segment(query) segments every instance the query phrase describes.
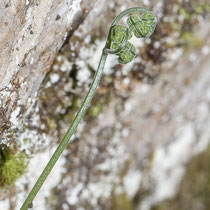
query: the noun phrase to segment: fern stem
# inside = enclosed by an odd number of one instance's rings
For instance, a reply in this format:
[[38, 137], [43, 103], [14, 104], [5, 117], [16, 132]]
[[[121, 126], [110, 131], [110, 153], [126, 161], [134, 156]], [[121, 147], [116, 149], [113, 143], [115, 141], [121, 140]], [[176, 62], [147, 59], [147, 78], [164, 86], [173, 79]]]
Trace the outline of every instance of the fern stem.
[[95, 74], [89, 90], [80, 108], [71, 125], [54, 153], [35, 184], [25, 201], [20, 209], [21, 210], [27, 210], [29, 206], [32, 202], [51, 171], [58, 159], [69, 142], [83, 116], [88, 108], [98, 86], [101, 78], [107, 57], [108, 53], [107, 55], [105, 52], [102, 52], [101, 58], [99, 63], [98, 68]]

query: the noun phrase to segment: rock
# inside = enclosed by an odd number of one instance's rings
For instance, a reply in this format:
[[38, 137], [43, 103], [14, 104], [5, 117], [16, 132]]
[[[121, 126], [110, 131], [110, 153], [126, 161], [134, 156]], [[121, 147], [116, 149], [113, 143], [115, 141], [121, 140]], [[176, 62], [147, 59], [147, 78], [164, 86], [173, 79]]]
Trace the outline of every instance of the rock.
[[63, 1], [50, 0], [36, 1], [38, 0], [28, 1], [14, 1], [2, 0], [0, 7], [0, 58], [1, 56], [0, 65], [0, 139], [5, 139], [8, 134], [11, 127], [15, 127], [19, 124], [36, 100], [37, 93], [45, 76], [50, 70], [56, 54], [64, 43], [72, 34], [84, 19], [92, 8], [96, 0], [61, 0]]

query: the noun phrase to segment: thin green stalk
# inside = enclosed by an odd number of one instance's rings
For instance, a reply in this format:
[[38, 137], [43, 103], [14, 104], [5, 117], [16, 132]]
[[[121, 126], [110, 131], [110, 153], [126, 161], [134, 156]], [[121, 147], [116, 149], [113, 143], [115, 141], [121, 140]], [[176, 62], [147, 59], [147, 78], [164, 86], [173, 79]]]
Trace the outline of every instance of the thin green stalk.
[[[139, 26], [142, 29], [138, 29], [137, 32], [140, 30], [145, 30], [142, 32], [148, 31], [147, 38], [154, 30], [156, 22], [156, 19], [153, 13], [145, 9], [138, 7], [133, 7], [135, 8], [130, 8], [124, 11], [117, 16], [112, 23], [109, 32], [105, 47], [102, 52], [101, 58], [99, 63], [98, 68], [95, 74], [89, 90], [78, 112], [68, 130], [58, 146], [56, 150], [47, 164], [25, 201], [20, 209], [21, 210], [27, 210], [32, 203], [35, 197], [39, 191], [44, 182], [54, 166], [56, 162], [69, 142], [83, 116], [90, 105], [92, 99], [99, 84], [103, 71], [108, 54], [114, 54], [119, 55], [119, 61], [123, 63], [129, 62], [134, 58], [133, 51], [133, 47], [128, 41], [130, 38], [128, 34], [132, 32], [132, 28], [122, 27], [122, 26], [117, 28], [118, 23], [122, 18], [128, 14], [140, 12], [149, 16], [139, 21]], [[138, 27], [137, 23], [132, 20], [132, 24], [134, 24], [134, 28]], [[153, 23], [152, 28], [150, 25], [151, 20]], [[148, 28], [142, 28], [142, 24], [147, 27]], [[112, 49], [112, 45], [118, 46]], [[134, 35], [136, 33], [133, 31]]]
[[96, 89], [100, 81], [103, 71], [107, 56], [109, 54], [103, 53], [102, 54], [98, 68], [98, 69], [95, 75], [92, 83], [87, 95], [84, 100], [80, 108], [71, 125], [54, 153], [35, 184], [21, 208], [21, 210], [25, 210], [29, 208], [28, 207], [32, 202], [43, 184], [49, 174], [54, 166], [56, 162], [69, 142], [71, 137], [75, 131], [78, 125], [85, 113], [88, 108], [93, 97]]

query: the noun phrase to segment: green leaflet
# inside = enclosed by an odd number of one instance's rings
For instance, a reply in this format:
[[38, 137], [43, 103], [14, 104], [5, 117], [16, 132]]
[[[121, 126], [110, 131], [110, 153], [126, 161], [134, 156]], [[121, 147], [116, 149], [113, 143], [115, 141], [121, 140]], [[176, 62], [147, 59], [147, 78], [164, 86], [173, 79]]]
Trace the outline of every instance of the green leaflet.
[[140, 16], [140, 20], [137, 16], [130, 16], [127, 21], [129, 28], [134, 34], [137, 38], [146, 38], [150, 36], [153, 32], [156, 26], [156, 18], [154, 14], [149, 12], [145, 13], [144, 13]]
[[[136, 55], [135, 51], [136, 51], [134, 46], [129, 42], [127, 42], [126, 46], [122, 49], [118, 55], [119, 55], [119, 63], [124, 64], [128, 63], [132, 61]], [[112, 47], [113, 49], [117, 49], [119, 46], [119, 44], [115, 43], [113, 43]]]
[[[126, 31], [127, 27], [122, 25], [118, 25], [114, 27], [111, 32], [112, 45], [112, 49], [118, 49], [122, 43], [124, 38], [126, 35]], [[118, 53], [119, 57], [119, 61], [121, 64], [125, 64], [131, 61], [132, 61], [135, 56], [135, 48], [131, 43], [127, 41], [126, 46]], [[132, 35], [130, 31], [129, 32], [128, 39], [132, 38]]]
[[[123, 41], [123, 39], [126, 35], [126, 31], [127, 27], [122, 25], [118, 25], [114, 27], [111, 32], [111, 36], [112, 42], [117, 43], [120, 45]], [[129, 32], [128, 39], [131, 39], [132, 37], [132, 35], [130, 31]]]

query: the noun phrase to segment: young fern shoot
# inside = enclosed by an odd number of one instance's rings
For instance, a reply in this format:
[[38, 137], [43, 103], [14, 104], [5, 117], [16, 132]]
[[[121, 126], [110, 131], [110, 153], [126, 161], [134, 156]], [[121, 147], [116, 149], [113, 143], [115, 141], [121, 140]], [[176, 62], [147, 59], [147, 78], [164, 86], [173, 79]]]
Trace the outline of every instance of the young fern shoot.
[[[113, 54], [118, 55], [118, 59], [120, 64], [125, 64], [133, 60], [136, 54], [135, 52], [135, 48], [129, 41], [133, 34], [138, 38], [146, 38], [150, 36], [153, 32], [156, 26], [157, 19], [154, 14], [146, 9], [138, 7], [134, 7], [126, 10], [120, 13], [113, 21], [111, 25], [106, 43], [101, 56], [97, 70], [95, 74], [89, 90], [84, 100], [73, 121], [62, 140], [59, 144], [56, 150], [47, 164], [25, 201], [20, 209], [22, 210], [26, 210], [29, 208], [38, 192], [60, 156], [65, 148], [69, 142], [78, 125], [85, 113], [89, 106], [101, 79], [103, 71], [108, 54]], [[120, 25], [119, 22], [124, 16], [129, 15], [126, 22], [128, 26]]]

